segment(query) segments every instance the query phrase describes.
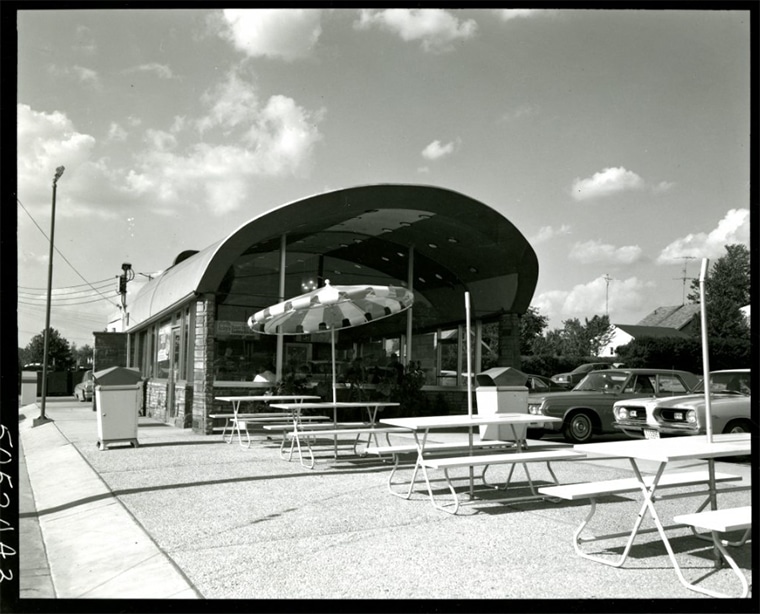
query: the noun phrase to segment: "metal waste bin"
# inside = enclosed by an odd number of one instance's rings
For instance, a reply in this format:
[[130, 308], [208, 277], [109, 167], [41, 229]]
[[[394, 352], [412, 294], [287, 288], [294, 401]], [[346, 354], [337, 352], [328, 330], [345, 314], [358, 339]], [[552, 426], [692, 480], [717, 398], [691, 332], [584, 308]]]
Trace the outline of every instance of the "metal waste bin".
[[36, 371], [22, 371], [21, 382], [21, 399], [20, 404], [22, 407], [26, 405], [35, 403], [37, 398], [38, 372]]
[[[489, 415], [505, 413], [527, 413], [528, 390], [526, 386], [527, 376], [520, 371], [511, 367], [495, 367], [476, 375], [477, 386], [476, 391], [477, 411], [479, 415]], [[513, 427], [508, 425], [490, 425], [479, 427], [481, 440], [510, 440], [514, 439]], [[525, 438], [526, 425], [515, 425], [514, 429], [518, 437]]]
[[141, 396], [141, 384], [142, 378], [139, 370], [123, 367], [112, 367], [93, 373], [95, 387], [95, 406], [97, 414], [98, 446], [101, 450], [107, 449], [108, 444], [116, 442], [127, 442], [136, 448], [139, 444], [137, 437], [137, 427]]

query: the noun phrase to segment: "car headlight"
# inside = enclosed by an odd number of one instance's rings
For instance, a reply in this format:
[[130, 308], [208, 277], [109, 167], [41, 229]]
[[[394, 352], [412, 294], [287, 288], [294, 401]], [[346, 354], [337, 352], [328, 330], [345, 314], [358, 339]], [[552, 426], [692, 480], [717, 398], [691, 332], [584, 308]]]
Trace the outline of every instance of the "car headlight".
[[692, 424], [697, 424], [698, 420], [697, 419], [697, 414], [696, 410], [691, 410], [687, 411], [686, 416], [686, 422]]
[[628, 411], [625, 407], [621, 407], [619, 408], [614, 408], [614, 414], [616, 419], [619, 420], [624, 420], [628, 418]]
[[528, 413], [532, 415], [541, 415], [541, 404], [534, 404], [536, 403], [530, 404], [529, 402], [528, 407]]

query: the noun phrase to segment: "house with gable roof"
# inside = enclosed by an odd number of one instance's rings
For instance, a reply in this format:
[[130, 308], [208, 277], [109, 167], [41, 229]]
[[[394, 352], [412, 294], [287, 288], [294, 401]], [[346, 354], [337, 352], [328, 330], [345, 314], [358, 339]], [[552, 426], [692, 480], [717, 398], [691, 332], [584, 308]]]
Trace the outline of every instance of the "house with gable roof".
[[660, 306], [635, 325], [621, 324], [612, 324], [612, 331], [609, 341], [601, 347], [598, 356], [603, 357], [616, 356], [617, 348], [628, 343], [637, 338], [649, 337], [662, 338], [667, 337], [688, 338], [699, 334], [700, 328], [700, 304], [687, 304], [678, 306]]

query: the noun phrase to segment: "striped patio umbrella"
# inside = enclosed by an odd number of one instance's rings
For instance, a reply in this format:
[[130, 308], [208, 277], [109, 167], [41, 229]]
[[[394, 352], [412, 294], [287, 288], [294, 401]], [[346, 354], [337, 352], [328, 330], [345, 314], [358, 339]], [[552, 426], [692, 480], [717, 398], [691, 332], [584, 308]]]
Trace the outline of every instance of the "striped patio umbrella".
[[414, 293], [404, 287], [368, 285], [333, 286], [326, 279], [325, 286], [269, 307], [256, 313], [248, 319], [248, 326], [254, 331], [259, 333], [297, 335], [331, 331], [333, 401], [336, 401], [335, 343], [334, 331], [338, 330], [358, 326], [399, 313], [411, 307], [414, 301]]

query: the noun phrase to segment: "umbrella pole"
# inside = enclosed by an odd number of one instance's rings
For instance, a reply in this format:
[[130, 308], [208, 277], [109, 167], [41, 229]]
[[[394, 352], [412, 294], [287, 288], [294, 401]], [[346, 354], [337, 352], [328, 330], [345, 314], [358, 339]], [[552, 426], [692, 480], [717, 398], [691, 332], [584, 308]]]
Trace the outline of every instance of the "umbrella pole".
[[336, 366], [335, 337], [334, 329], [333, 327], [331, 330], [331, 350], [332, 372], [332, 397], [333, 403], [337, 403], [336, 380], [336, 372], [335, 374]]
[[[465, 291], [466, 332], [466, 365], [468, 416], [472, 420], [472, 404], [471, 357], [470, 324], [470, 293]], [[469, 492], [470, 498], [473, 498], [474, 469], [472, 465], [469, 468]], [[468, 429], [468, 434], [469, 454], [472, 455], [473, 439], [473, 428], [471, 424]]]
[[713, 439], [713, 431], [711, 405], [709, 354], [706, 305], [705, 298], [705, 280], [710, 259], [704, 258], [702, 264], [699, 280], [700, 296], [701, 328], [702, 345], [703, 373], [705, 404], [706, 436], [707, 444], [712, 443]]

